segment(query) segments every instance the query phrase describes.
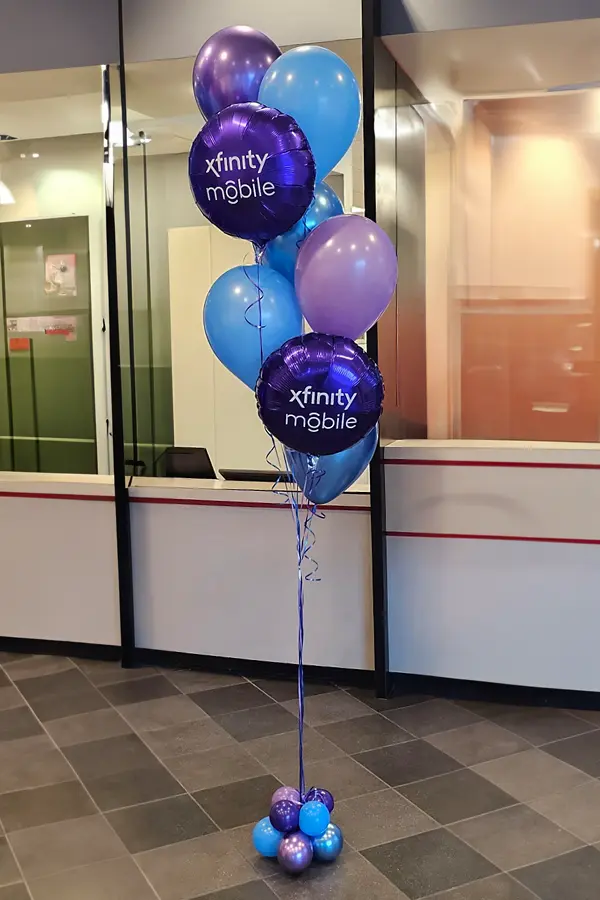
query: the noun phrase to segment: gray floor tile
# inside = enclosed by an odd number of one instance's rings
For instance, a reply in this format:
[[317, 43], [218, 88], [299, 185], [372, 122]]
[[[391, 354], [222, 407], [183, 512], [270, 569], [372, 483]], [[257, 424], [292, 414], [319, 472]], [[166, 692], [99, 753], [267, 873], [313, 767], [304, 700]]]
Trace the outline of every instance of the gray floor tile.
[[350, 688], [347, 692], [378, 712], [384, 712], [409, 706], [432, 699], [431, 695], [413, 694], [399, 694], [388, 699], [376, 698], [374, 689], [366, 688]]
[[152, 765], [137, 769], [131, 769], [87, 781], [86, 788], [102, 811], [108, 811], [174, 796], [183, 793], [184, 789], [174, 777], [156, 760]]
[[75, 781], [71, 781], [52, 785], [8, 793], [0, 795], [0, 818], [6, 833], [17, 830], [96, 814], [96, 807], [81, 784]]
[[280, 900], [406, 900], [406, 895], [402, 893], [383, 875], [362, 856], [345, 849], [335, 863], [328, 865], [313, 865], [299, 878], [292, 878], [279, 869], [275, 869], [275, 874], [266, 881]]
[[391, 789], [389, 789], [353, 799], [337, 802], [334, 810], [333, 819], [342, 830], [346, 841], [357, 850], [361, 850], [437, 828], [437, 823], [407, 800]]
[[432, 894], [485, 878], [497, 872], [496, 867], [449, 832], [439, 829], [364, 851], [364, 856], [412, 900], [427, 897]]
[[[276, 896], [269, 886], [265, 882], [257, 881], [203, 896], [202, 900], [275, 900]], [[200, 900], [200, 898], [195, 899]]]
[[511, 732], [506, 730], [491, 722], [481, 721], [474, 724], [430, 736], [426, 740], [440, 750], [467, 766], [473, 765], [525, 750], [530, 747], [529, 743]]
[[128, 857], [124, 857], [77, 868], [34, 881], [30, 884], [33, 900], [156, 900], [155, 894], [133, 860]]
[[[246, 742], [244, 748], [271, 772], [288, 768], [290, 760], [296, 757], [298, 752], [298, 737], [296, 728], [294, 731]], [[306, 762], [329, 759], [344, 755], [342, 750], [313, 729], [306, 726], [304, 730], [304, 758]]]
[[[29, 703], [33, 701], [68, 694], [86, 693], [94, 690], [87, 679], [77, 668], [71, 666], [65, 671], [60, 671], [56, 673], [39, 676], [31, 676], [19, 681], [19, 689]], [[34, 656], [32, 660], [38, 660]]]
[[187, 696], [179, 695], [156, 699], [119, 707], [119, 712], [129, 724], [133, 728], [139, 732], [151, 731], [186, 722], [196, 721], [207, 718], [206, 714]]
[[598, 900], [600, 880], [600, 852], [594, 848], [589, 847], [513, 872], [513, 876], [531, 890], [541, 900]]
[[10, 837], [12, 848], [27, 880], [48, 876], [64, 870], [126, 855], [126, 848], [102, 816], [94, 816], [46, 825], [15, 832]]
[[194, 794], [194, 798], [220, 828], [225, 830], [256, 822], [265, 816], [269, 814], [271, 798], [275, 790], [282, 785], [273, 775], [264, 775], [258, 777], [200, 791]]
[[19, 681], [19, 688], [38, 717], [44, 722], [51, 720], [107, 707], [107, 702], [78, 669], [72, 668], [64, 672], [38, 677], [34, 677]]
[[[330, 791], [334, 795], [336, 802], [376, 791], [383, 790], [386, 786], [382, 781], [350, 757], [337, 757], [332, 759], [312, 761], [305, 764], [306, 785], [324, 788]], [[283, 784], [296, 785], [298, 781], [298, 764], [296, 759], [292, 758], [286, 768], [274, 770], [275, 775]]]
[[74, 663], [68, 658], [57, 656], [53, 656], [35, 655], [8, 662], [4, 664], [4, 669], [12, 681], [17, 682], [26, 679], [55, 674], [75, 668]]
[[554, 793], [568, 790], [588, 780], [588, 776], [579, 770], [535, 748], [527, 751], [487, 762], [473, 768], [476, 772], [519, 800], [526, 802]]
[[240, 742], [250, 741], [277, 734], [293, 731], [297, 732], [299, 720], [280, 704], [269, 705], [219, 716], [215, 716], [215, 721], [234, 738]]
[[531, 806], [542, 815], [574, 834], [586, 843], [594, 843], [600, 841], [600, 782], [595, 781], [586, 783], [569, 791], [550, 795], [531, 802]]
[[6, 674], [1, 668], [0, 670], [0, 687], [7, 687], [11, 685], [11, 681], [10, 680]]
[[134, 734], [130, 734], [98, 741], [92, 741], [63, 748], [63, 752], [75, 770], [77, 774], [84, 782], [120, 772], [147, 767], [156, 763], [155, 757], [138, 736]]
[[114, 706], [124, 706], [176, 695], [180, 693], [176, 687], [162, 675], [154, 676], [121, 682], [104, 686], [99, 689], [103, 696]]
[[107, 819], [132, 854], [195, 838], [219, 830], [188, 794], [167, 799], [135, 806], [109, 813]]
[[443, 825], [484, 814], [516, 803], [515, 798], [501, 790], [489, 781], [467, 768], [458, 771], [409, 784], [397, 789], [400, 793]]
[[249, 682], [236, 685], [198, 692], [190, 694], [195, 703], [210, 716], [219, 716], [267, 705], [273, 703], [273, 700]]
[[0, 888], [0, 900], [31, 900], [31, 896], [23, 883], [19, 883]]
[[21, 738], [25, 738], [44, 733], [42, 728], [39, 722], [26, 705], [12, 709], [10, 709], [0, 712], [0, 741], [8, 741]]
[[582, 844], [578, 839], [526, 806], [517, 806], [491, 813], [453, 825], [450, 830], [504, 871], [524, 866], [576, 849]]
[[416, 740], [409, 742], [359, 754], [355, 757], [359, 762], [389, 785], [397, 786], [459, 769], [461, 765], [450, 757], [424, 741]]
[[9, 845], [5, 837], [0, 837], [0, 885], [2, 886], [21, 881], [21, 875]]
[[[273, 699], [278, 702], [283, 702], [296, 700], [298, 696], [298, 684], [296, 679], [283, 680], [267, 679], [260, 679], [252, 681], [256, 686]], [[332, 684], [314, 683], [305, 682], [304, 689], [306, 697], [339, 691], [339, 688]]]
[[411, 740], [412, 736], [388, 719], [377, 713], [370, 714], [319, 727], [318, 732], [349, 754], [353, 754]]
[[47, 731], [59, 747], [99, 740], [131, 733], [131, 728], [115, 709], [107, 708], [54, 720], [45, 724]]
[[527, 889], [521, 885], [508, 875], [499, 875], [435, 895], [427, 900], [539, 900]]
[[600, 710], [584, 710], [574, 709], [568, 711], [573, 715], [578, 718], [582, 719], [600, 729]]
[[[370, 712], [369, 707], [348, 693], [341, 691], [306, 697], [305, 706], [305, 722], [312, 727], [320, 726], [366, 715]], [[294, 715], [298, 716], [298, 705], [297, 700], [290, 700], [282, 705]]]
[[142, 739], [159, 758], [164, 759], [187, 754], [207, 751], [233, 744], [235, 740], [212, 719], [207, 717], [197, 721], [186, 722], [157, 730], [141, 732]]
[[386, 713], [387, 717], [416, 737], [422, 737], [480, 722], [480, 718], [467, 710], [449, 701], [436, 699]]
[[600, 777], [600, 730], [590, 733], [545, 745], [543, 749], [553, 756], [585, 772], [592, 777]]
[[11, 685], [0, 686], [0, 709], [2, 710], [11, 709], [25, 705], [25, 700], [17, 689], [17, 688]]
[[4, 665], [7, 663], [20, 660], [28, 658], [32, 656], [32, 654], [17, 653], [5, 651], [1, 651], [0, 654], [0, 665]]
[[519, 735], [532, 744], [538, 746], [551, 742], [582, 734], [593, 729], [593, 725], [584, 721], [565, 711], [546, 708], [538, 708], [522, 707], [510, 712], [499, 714], [494, 721], [499, 725]]
[[136, 859], [161, 900], [187, 900], [196, 896], [199, 889], [205, 893], [213, 892], [251, 881], [256, 880], [256, 874], [252, 866], [237, 850], [233, 849], [226, 833], [216, 833], [143, 853], [138, 855]]
[[74, 780], [75, 776], [62, 754], [53, 745], [48, 736], [41, 735], [0, 744], [0, 793], [25, 789]]
[[143, 679], [157, 674], [155, 669], [151, 667], [142, 667], [127, 669], [123, 668], [120, 661], [77, 660], [77, 664], [79, 668], [93, 684], [99, 687], [121, 682]]
[[177, 780], [181, 782], [188, 791], [198, 791], [265, 774], [264, 767], [239, 745], [235, 745], [220, 747], [218, 753], [211, 751], [188, 754], [172, 758], [165, 758], [164, 763]]
[[226, 674], [205, 672], [193, 670], [164, 670], [163, 674], [184, 693], [191, 693], [223, 687], [232, 686], [245, 683], [246, 679], [234, 674]]

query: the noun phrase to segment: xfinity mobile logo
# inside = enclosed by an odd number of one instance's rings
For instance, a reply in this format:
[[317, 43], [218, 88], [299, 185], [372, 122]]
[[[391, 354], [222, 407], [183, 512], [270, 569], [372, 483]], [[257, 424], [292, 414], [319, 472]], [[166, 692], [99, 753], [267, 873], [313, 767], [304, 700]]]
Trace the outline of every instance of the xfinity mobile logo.
[[206, 175], [211, 174], [220, 179], [223, 172], [227, 173], [249, 171], [253, 171], [257, 173], [256, 177], [252, 177], [248, 183], [240, 178], [226, 180], [223, 185], [208, 186], [206, 190], [208, 200], [216, 201], [220, 199], [232, 205], [236, 204], [241, 200], [263, 197], [272, 197], [275, 193], [275, 185], [270, 181], [263, 181], [260, 177], [269, 154], [258, 154], [249, 149], [245, 154], [225, 156], [221, 150], [216, 156], [206, 160]]
[[356, 392], [350, 394], [340, 389], [334, 392], [315, 391], [312, 385], [308, 385], [304, 389], [298, 390], [291, 389], [290, 404], [296, 403], [304, 412], [309, 407], [319, 406], [336, 407], [338, 408], [330, 414], [325, 411], [310, 412], [306, 414], [300, 413], [286, 413], [285, 424], [308, 429], [311, 433], [315, 433], [321, 430], [335, 430], [347, 428], [351, 429], [357, 427], [358, 421], [356, 417], [346, 415], [357, 396]]

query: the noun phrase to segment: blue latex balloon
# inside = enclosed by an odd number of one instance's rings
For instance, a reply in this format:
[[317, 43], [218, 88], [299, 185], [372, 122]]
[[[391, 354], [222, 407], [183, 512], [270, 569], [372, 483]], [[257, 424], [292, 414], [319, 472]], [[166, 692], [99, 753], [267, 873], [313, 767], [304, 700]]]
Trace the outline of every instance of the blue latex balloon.
[[[277, 272], [265, 266], [252, 265], [236, 267], [226, 272], [215, 281], [206, 298], [204, 309], [204, 327], [210, 346], [217, 357], [227, 368], [250, 388], [254, 389], [263, 360], [290, 338], [299, 335], [302, 330], [302, 318], [294, 291], [288, 280]], [[263, 325], [259, 330], [259, 306], [257, 300], [259, 288], [262, 293], [260, 321]]]
[[325, 804], [318, 801], [309, 801], [303, 805], [300, 811], [300, 819], [299, 821], [301, 832], [313, 838], [318, 837], [324, 834], [330, 822], [330, 814]]
[[269, 817], [265, 817], [256, 824], [253, 830], [253, 843], [256, 850], [262, 857], [272, 858], [276, 857], [279, 849], [279, 846], [284, 835], [273, 827], [270, 821]]
[[292, 229], [270, 241], [266, 246], [265, 259], [270, 266], [284, 276], [293, 284], [294, 282], [296, 261], [301, 244], [312, 231], [326, 219], [343, 214], [343, 206], [334, 190], [325, 183], [320, 183], [315, 186], [314, 199], [306, 214]]
[[317, 166], [317, 181], [322, 180], [335, 166], [347, 152], [356, 134], [360, 119], [360, 91], [354, 75], [348, 65], [334, 53], [326, 48], [314, 46], [300, 46], [286, 52], [269, 67], [259, 88], [259, 101], [267, 106], [278, 109], [292, 117], [296, 121], [307, 138]]
[[343, 848], [344, 839], [341, 829], [336, 825], [330, 823], [323, 835], [313, 839], [313, 850], [315, 859], [322, 862], [332, 862], [339, 856]]
[[309, 458], [307, 454], [286, 448], [285, 452], [288, 468], [294, 479], [309, 501], [319, 505], [326, 504], [347, 490], [365, 470], [373, 455], [378, 441], [378, 427], [376, 426], [358, 443], [347, 449], [337, 453], [313, 458], [309, 467]]

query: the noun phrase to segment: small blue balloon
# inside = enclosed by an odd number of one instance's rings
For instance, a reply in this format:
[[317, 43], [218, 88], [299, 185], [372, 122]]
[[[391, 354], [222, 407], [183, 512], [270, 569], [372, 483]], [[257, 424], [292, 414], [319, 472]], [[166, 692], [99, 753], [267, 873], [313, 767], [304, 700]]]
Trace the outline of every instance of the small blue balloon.
[[294, 280], [296, 262], [301, 244], [312, 231], [325, 220], [334, 216], [342, 215], [344, 211], [342, 204], [334, 190], [325, 183], [320, 183], [315, 186], [314, 199], [306, 214], [292, 229], [270, 241], [266, 246], [265, 259], [270, 266], [284, 276], [293, 284]]
[[313, 844], [314, 858], [322, 862], [330, 862], [335, 860], [340, 854], [343, 848], [344, 841], [342, 831], [337, 825], [330, 823], [322, 836], [313, 839]]
[[367, 467], [375, 451], [378, 440], [378, 427], [376, 426], [356, 444], [338, 453], [310, 458], [307, 454], [286, 448], [285, 451], [288, 467], [294, 479], [309, 501], [318, 505], [326, 504], [340, 495], [356, 481]]
[[348, 65], [336, 54], [323, 47], [305, 45], [291, 49], [278, 58], [267, 70], [259, 90], [259, 101], [267, 106], [280, 110], [293, 118], [307, 137], [317, 168], [317, 181], [322, 180], [342, 158], [350, 147], [357, 132], [360, 119], [360, 91], [355, 77]]
[[269, 817], [264, 817], [255, 826], [253, 830], [253, 843], [256, 850], [262, 857], [272, 858], [276, 857], [278, 853], [280, 843], [284, 835], [273, 827], [270, 821]]
[[[251, 265], [236, 267], [226, 272], [215, 281], [206, 298], [204, 309], [204, 325], [207, 338], [215, 355], [227, 368], [250, 388], [254, 389], [262, 363], [274, 351], [290, 338], [302, 333], [302, 317], [294, 291], [288, 280], [277, 272], [265, 266]], [[259, 319], [259, 305], [257, 301], [259, 289], [262, 293]]]
[[324, 834], [330, 822], [330, 814], [325, 804], [318, 801], [309, 801], [301, 807], [299, 823], [301, 831], [312, 838], [319, 837]]

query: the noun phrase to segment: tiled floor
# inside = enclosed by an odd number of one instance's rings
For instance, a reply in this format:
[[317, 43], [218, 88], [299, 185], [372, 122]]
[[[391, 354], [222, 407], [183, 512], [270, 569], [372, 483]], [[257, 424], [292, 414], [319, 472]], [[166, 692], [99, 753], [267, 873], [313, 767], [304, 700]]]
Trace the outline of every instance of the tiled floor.
[[279, 784], [296, 781], [296, 684], [180, 671], [123, 670], [116, 664], [0, 654], [0, 900], [325, 900], [597, 900], [600, 896], [600, 715], [596, 712], [519, 708], [483, 703], [459, 703], [414, 695], [376, 702], [367, 691], [348, 691], [324, 685], [307, 685], [306, 746], [307, 782], [333, 790], [337, 801], [334, 817], [344, 830], [347, 848], [333, 866], [314, 866], [299, 879], [288, 878], [273, 862], [257, 859], [249, 839], [254, 822], [267, 813], [270, 795]]

